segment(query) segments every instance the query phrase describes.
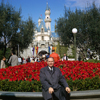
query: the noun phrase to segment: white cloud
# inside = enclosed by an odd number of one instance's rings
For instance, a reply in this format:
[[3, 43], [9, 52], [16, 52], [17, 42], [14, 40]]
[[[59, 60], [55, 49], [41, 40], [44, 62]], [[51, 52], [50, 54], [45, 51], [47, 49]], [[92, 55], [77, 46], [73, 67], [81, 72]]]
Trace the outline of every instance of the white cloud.
[[89, 6], [94, 2], [95, 2], [96, 6], [99, 7], [100, 5], [100, 0], [65, 0], [66, 4], [65, 3], [66, 7], [70, 7], [71, 9], [71, 7], [82, 8], [82, 9]]

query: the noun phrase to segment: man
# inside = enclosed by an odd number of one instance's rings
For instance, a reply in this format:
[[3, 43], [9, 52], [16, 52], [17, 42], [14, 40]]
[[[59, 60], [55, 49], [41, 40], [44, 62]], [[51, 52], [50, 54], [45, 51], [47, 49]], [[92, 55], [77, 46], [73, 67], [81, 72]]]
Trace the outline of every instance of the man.
[[59, 68], [53, 66], [54, 64], [54, 59], [51, 57], [49, 57], [47, 61], [48, 66], [45, 67], [40, 70], [40, 79], [42, 86], [42, 93], [45, 100], [70, 100], [70, 97], [69, 92], [70, 94], [70, 88], [69, 88], [67, 83], [61, 72]]
[[18, 65], [18, 58], [15, 54], [15, 52], [12, 52], [12, 55], [9, 60], [8, 63], [12, 65], [10, 66], [14, 66]]
[[53, 57], [55, 62], [59, 60], [60, 60], [60, 58], [58, 54], [54, 52], [56, 51], [54, 50], [52, 50], [52, 54], [50, 54], [50, 57]]
[[30, 62], [30, 57], [28, 55], [27, 62]]
[[64, 60], [68, 60], [68, 58], [66, 54], [65, 53], [62, 59], [62, 62]]

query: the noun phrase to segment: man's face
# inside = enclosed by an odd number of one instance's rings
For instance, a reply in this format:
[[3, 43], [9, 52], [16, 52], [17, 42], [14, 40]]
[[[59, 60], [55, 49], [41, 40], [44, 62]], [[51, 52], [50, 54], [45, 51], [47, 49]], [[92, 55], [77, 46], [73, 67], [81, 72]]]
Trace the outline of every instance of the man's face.
[[63, 55], [66, 56], [66, 54]]
[[49, 67], [52, 67], [54, 65], [54, 61], [53, 58], [48, 58], [47, 63]]

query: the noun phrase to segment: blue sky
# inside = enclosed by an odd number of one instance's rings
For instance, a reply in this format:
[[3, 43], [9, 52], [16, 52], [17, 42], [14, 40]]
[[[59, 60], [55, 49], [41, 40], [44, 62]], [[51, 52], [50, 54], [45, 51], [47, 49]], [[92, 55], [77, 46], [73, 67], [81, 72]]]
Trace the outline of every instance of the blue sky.
[[[64, 12], [64, 7], [65, 5], [68, 9], [70, 7], [71, 10], [75, 10], [77, 8], [83, 9], [88, 6], [94, 1], [95, 1], [95, 3], [98, 7], [100, 3], [100, 0], [4, 0], [4, 4], [5, 3], [9, 2], [9, 4], [13, 5], [13, 8], [14, 6], [17, 11], [21, 6], [22, 11], [21, 15], [23, 20], [27, 20], [29, 16], [31, 17], [38, 27], [38, 20], [41, 15], [42, 15], [43, 19], [45, 18], [45, 14], [46, 4], [48, 1], [48, 6], [49, 4], [51, 10], [51, 14], [50, 16], [52, 20], [51, 25], [51, 31], [54, 31], [55, 22], [55, 18], [56, 19], [62, 16], [63, 16]], [[0, 0], [1, 3], [2, 0]]]

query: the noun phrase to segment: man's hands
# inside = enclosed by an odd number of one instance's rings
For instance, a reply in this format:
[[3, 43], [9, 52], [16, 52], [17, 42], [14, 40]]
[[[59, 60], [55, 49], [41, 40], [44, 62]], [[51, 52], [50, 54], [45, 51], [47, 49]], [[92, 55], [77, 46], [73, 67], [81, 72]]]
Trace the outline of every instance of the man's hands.
[[[50, 89], [48, 89], [50, 94], [52, 94], [54, 91], [55, 90], [51, 87], [48, 88]], [[69, 94], [70, 92], [71, 91], [69, 87], [66, 87], [65, 89]]]
[[49, 93], [51, 94], [55, 91], [54, 90], [51, 86], [49, 89]]
[[65, 89], [69, 94], [70, 92], [71, 91], [69, 87], [66, 87]]

